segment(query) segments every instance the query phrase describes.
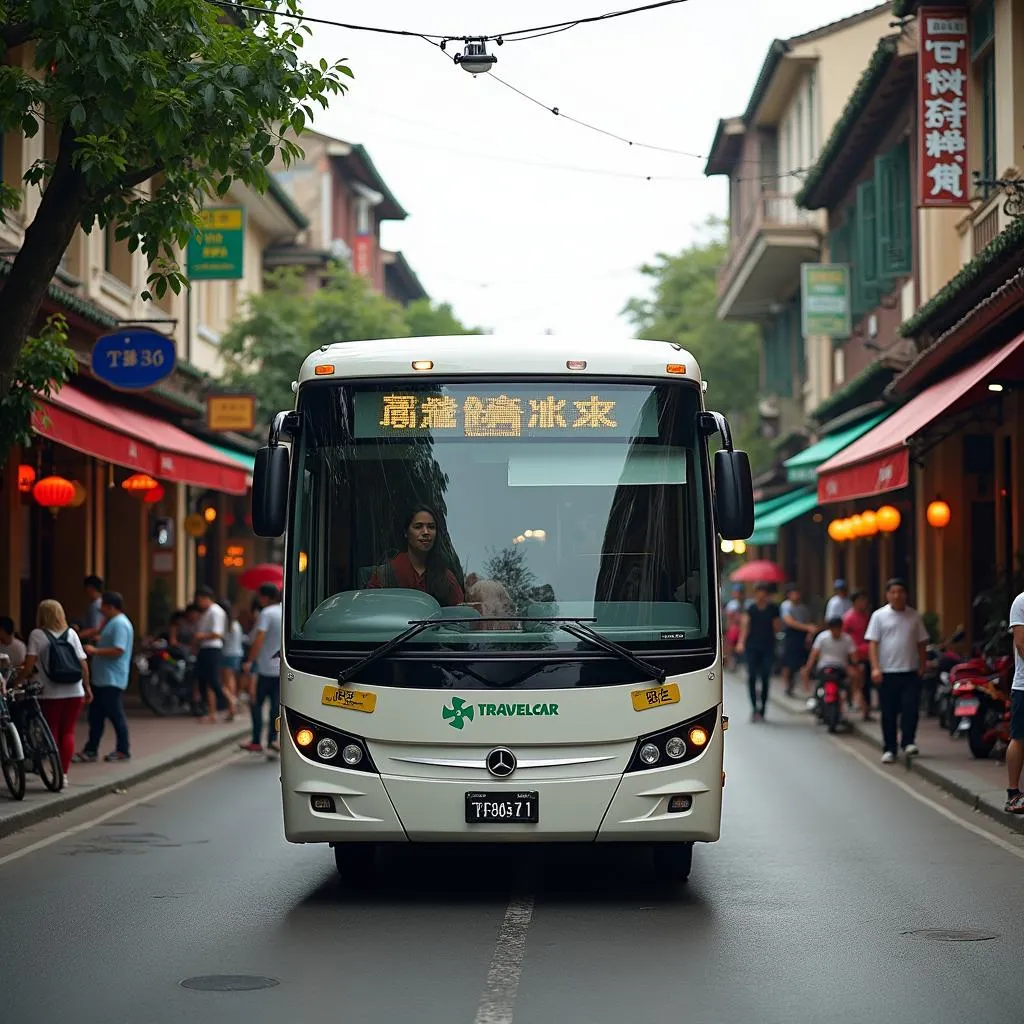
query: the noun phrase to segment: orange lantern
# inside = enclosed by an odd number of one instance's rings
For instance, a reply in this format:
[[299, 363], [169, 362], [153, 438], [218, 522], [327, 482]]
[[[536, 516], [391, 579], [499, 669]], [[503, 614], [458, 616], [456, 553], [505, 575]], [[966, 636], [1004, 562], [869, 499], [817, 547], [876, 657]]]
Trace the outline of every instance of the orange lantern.
[[846, 535], [843, 521], [839, 519], [835, 519], [830, 522], [828, 526], [828, 535], [835, 543], [841, 543], [846, 539]]
[[77, 508], [84, 504], [87, 498], [87, 491], [83, 484], [78, 481], [72, 481], [74, 492], [74, 496], [69, 506], [73, 508]]
[[945, 527], [949, 524], [951, 517], [951, 512], [948, 504], [941, 499], [937, 499], [929, 504], [926, 511], [926, 516], [928, 524], [934, 528], [941, 529]]
[[895, 507], [887, 505], [880, 507], [876, 513], [876, 518], [878, 529], [884, 533], [891, 533], [897, 530], [901, 523], [901, 514]]
[[21, 463], [18, 467], [18, 488], [21, 493], [31, 493], [34, 484], [36, 479], [36, 470], [30, 465]]
[[62, 477], [56, 476], [49, 476], [36, 483], [33, 489], [33, 496], [39, 505], [48, 508], [55, 516], [59, 509], [70, 505], [75, 496], [75, 490], [72, 482]]
[[861, 514], [861, 536], [866, 537], [874, 536], [878, 533], [879, 529], [876, 512], [869, 510]]
[[859, 538], [863, 536], [862, 529], [862, 516], [859, 514], [855, 514], [848, 520], [850, 533], [853, 538]]
[[165, 490], [163, 486], [158, 483], [156, 487], [144, 493], [143, 501], [148, 504], [154, 504], [162, 500], [165, 495]]
[[140, 494], [144, 495], [157, 489], [160, 485], [155, 479], [146, 474], [138, 473], [127, 478], [121, 485], [123, 489], [132, 494]]

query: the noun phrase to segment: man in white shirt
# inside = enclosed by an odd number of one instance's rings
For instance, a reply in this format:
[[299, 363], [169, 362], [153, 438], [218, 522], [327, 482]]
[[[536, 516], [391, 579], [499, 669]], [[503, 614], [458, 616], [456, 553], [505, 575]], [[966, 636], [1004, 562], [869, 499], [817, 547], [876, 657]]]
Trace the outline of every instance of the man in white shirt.
[[809, 677], [816, 669], [841, 668], [845, 671], [856, 661], [856, 646], [852, 637], [843, 631], [843, 622], [841, 617], [833, 617], [828, 620], [827, 629], [818, 634], [813, 643], [806, 671]]
[[869, 648], [872, 681], [879, 686], [884, 751], [882, 763], [894, 763], [898, 749], [897, 740], [902, 729], [902, 747], [907, 754], [914, 755], [919, 752], [915, 742], [921, 691], [920, 669], [926, 660], [926, 646], [929, 636], [918, 612], [908, 605], [908, 593], [905, 581], [896, 577], [888, 581], [886, 588], [887, 604], [872, 613], [865, 635]]
[[[208, 722], [217, 722], [216, 711], [228, 710], [227, 721], [233, 720], [234, 713], [224, 696], [221, 684], [221, 662], [224, 639], [228, 629], [227, 614], [215, 599], [215, 593], [210, 586], [202, 586], [196, 592], [195, 603], [201, 614], [193, 640], [197, 650], [196, 673], [197, 689], [196, 698], [207, 703]], [[213, 691], [215, 703], [209, 701], [209, 690]]]
[[844, 579], [835, 579], [834, 584], [834, 593], [827, 603], [825, 613], [826, 622], [837, 617], [842, 619], [852, 607], [852, 602], [848, 595], [847, 584]]
[[1010, 731], [1011, 739], [1006, 756], [1008, 780], [1006, 811], [1016, 814], [1024, 814], [1024, 797], [1020, 789], [1020, 779], [1024, 766], [1024, 593], [1020, 593], [1012, 602], [1008, 622], [1013, 641], [1015, 667], [1011, 692], [1011, 716]]
[[280, 590], [274, 584], [265, 584], [259, 588], [258, 597], [261, 608], [254, 630], [254, 637], [247, 661], [243, 666], [243, 672], [250, 673], [255, 665], [257, 679], [256, 694], [250, 705], [252, 720], [252, 740], [241, 748], [253, 752], [261, 752], [262, 711], [264, 702], [270, 701], [269, 718], [267, 726], [268, 751], [275, 752], [279, 751], [276, 728], [280, 696], [280, 655], [282, 644], [282, 610]]
[[18, 668], [24, 663], [27, 652], [26, 644], [15, 636], [15, 626], [12, 618], [4, 616], [0, 618], [0, 654], [7, 654], [10, 658], [11, 667]]

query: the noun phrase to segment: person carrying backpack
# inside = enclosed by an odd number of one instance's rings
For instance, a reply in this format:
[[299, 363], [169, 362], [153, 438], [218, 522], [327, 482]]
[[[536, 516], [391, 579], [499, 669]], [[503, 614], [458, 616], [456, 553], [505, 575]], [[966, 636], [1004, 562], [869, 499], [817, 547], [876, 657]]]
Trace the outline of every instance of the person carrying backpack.
[[37, 627], [29, 635], [26, 657], [18, 676], [19, 681], [28, 679], [36, 671], [43, 686], [40, 704], [60, 753], [63, 773], [63, 789], [68, 786], [68, 775], [75, 744], [75, 728], [83, 704], [91, 703], [93, 698], [86, 655], [78, 635], [68, 627], [64, 608], [57, 600], [43, 600], [37, 610]]
[[74, 755], [75, 762], [95, 762], [106, 721], [112, 722], [116, 736], [116, 750], [106, 755], [105, 761], [125, 761], [130, 759], [128, 726], [123, 707], [122, 699], [129, 682], [134, 641], [134, 627], [123, 609], [123, 599], [120, 593], [109, 591], [102, 594], [102, 611], [106, 621], [95, 645], [86, 645], [84, 651], [93, 659], [93, 685], [94, 699], [89, 712], [89, 737], [82, 751]]

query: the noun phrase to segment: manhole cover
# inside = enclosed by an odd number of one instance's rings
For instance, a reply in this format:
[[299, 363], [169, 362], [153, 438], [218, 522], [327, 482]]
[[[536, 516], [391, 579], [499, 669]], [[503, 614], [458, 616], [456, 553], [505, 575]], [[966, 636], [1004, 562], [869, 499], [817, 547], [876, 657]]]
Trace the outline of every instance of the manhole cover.
[[972, 930], [940, 929], [919, 929], [901, 933], [905, 935], [934, 941], [949, 942], [962, 942], [992, 940], [998, 937], [996, 933]]
[[180, 983], [182, 987], [200, 991], [215, 992], [226, 992], [249, 991], [275, 987], [280, 983], [277, 979], [267, 977], [238, 975], [215, 975], [211, 976], [199, 976], [186, 979]]

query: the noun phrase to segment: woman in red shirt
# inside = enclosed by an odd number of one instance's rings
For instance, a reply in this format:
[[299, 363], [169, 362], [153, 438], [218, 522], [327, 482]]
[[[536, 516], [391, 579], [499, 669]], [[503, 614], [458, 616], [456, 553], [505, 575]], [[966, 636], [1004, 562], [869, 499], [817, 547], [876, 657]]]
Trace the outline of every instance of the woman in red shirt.
[[863, 591], [855, 591], [851, 597], [853, 605], [843, 618], [843, 629], [854, 641], [861, 678], [860, 685], [857, 689], [865, 721], [873, 721], [870, 713], [871, 705], [871, 681], [869, 667], [869, 645], [865, 638], [865, 633], [870, 619], [868, 597]]
[[445, 564], [443, 546], [438, 544], [439, 518], [429, 506], [419, 505], [406, 518], [403, 530], [406, 549], [390, 560], [384, 573], [375, 573], [366, 585], [370, 588], [393, 587], [418, 590], [433, 596], [442, 607], [460, 605], [465, 601], [463, 591], [454, 573]]

